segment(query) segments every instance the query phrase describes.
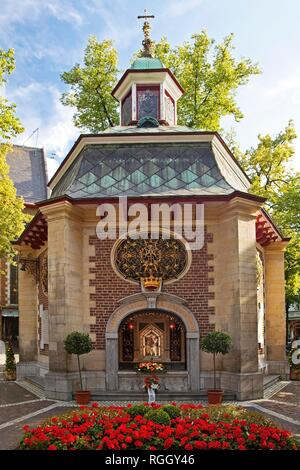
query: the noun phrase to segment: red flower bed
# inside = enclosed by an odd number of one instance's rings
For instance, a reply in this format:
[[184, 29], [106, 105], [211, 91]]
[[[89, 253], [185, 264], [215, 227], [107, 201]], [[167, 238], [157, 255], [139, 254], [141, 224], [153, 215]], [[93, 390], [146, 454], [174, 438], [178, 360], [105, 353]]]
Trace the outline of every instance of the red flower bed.
[[34, 428], [24, 427], [24, 436], [20, 444], [21, 449], [42, 450], [76, 450], [89, 449], [100, 450], [104, 449], [119, 450], [146, 449], [151, 450], [174, 449], [193, 450], [226, 449], [245, 450], [268, 449], [295, 450], [299, 448], [296, 442], [288, 431], [278, 428], [270, 421], [254, 413], [250, 413], [240, 408], [229, 407], [229, 411], [224, 407], [204, 408], [200, 405], [141, 405], [122, 407], [99, 407], [94, 403], [91, 407], [82, 407], [67, 415], [59, 417], [54, 417], [44, 424]]

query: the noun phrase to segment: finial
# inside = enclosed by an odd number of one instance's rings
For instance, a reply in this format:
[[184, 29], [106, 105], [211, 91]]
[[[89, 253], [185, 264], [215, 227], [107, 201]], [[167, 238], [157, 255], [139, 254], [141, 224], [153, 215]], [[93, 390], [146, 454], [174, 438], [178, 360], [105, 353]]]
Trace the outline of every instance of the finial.
[[152, 19], [156, 17], [153, 15], [148, 15], [147, 13], [147, 9], [144, 10], [144, 15], [140, 15], [136, 18], [141, 19], [145, 19], [143, 26], [144, 38], [143, 42], [142, 42], [144, 49], [142, 55], [142, 56], [147, 57], [152, 57], [153, 55], [153, 42], [150, 37], [151, 26], [149, 22], [147, 21], [149, 18]]

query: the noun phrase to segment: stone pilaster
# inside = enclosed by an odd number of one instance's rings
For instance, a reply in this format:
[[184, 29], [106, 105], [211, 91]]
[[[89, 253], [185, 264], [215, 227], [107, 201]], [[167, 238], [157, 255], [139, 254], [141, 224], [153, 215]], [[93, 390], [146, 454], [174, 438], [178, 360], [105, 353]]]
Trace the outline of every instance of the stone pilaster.
[[288, 373], [285, 347], [286, 329], [285, 294], [284, 269], [284, 251], [288, 242], [275, 242], [266, 247], [265, 252], [265, 285], [266, 307], [266, 333], [267, 355], [268, 367], [269, 373], [277, 373], [283, 375]]
[[[238, 390], [238, 399], [258, 398], [262, 393], [262, 376], [258, 372], [258, 353], [257, 298], [256, 267], [256, 242], [255, 219], [260, 206], [256, 202], [236, 198], [222, 208], [218, 221], [214, 228], [214, 246], [215, 306], [215, 320], [216, 330], [228, 332], [233, 340], [233, 349], [229, 354], [221, 358], [219, 364], [223, 371], [234, 373], [239, 383]], [[233, 388], [230, 380], [220, 384], [225, 388]], [[246, 381], [241, 380], [242, 374], [248, 377]], [[231, 375], [222, 374], [227, 377]]]
[[83, 318], [82, 295], [82, 219], [80, 210], [67, 201], [43, 207], [41, 211], [46, 215], [48, 224], [48, 269], [49, 281], [48, 285], [49, 315], [49, 372], [64, 373], [75, 369], [73, 360], [69, 360], [65, 351], [63, 342], [69, 332], [76, 331], [82, 331]]
[[[29, 362], [37, 360], [38, 340], [38, 307], [37, 282], [34, 276], [27, 271], [20, 270], [21, 266], [20, 264], [18, 273], [19, 279], [19, 286], [18, 290], [19, 302], [19, 340], [20, 362]], [[24, 247], [19, 247], [19, 254], [21, 258], [33, 257], [33, 252], [30, 248]]]

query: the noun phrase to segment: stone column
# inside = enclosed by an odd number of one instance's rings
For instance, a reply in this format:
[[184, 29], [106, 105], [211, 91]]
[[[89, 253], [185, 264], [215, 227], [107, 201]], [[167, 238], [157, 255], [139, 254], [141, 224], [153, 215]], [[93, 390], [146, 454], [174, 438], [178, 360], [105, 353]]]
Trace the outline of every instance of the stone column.
[[190, 332], [186, 334], [187, 356], [187, 368], [189, 372], [189, 387], [191, 391], [198, 392], [200, 386], [199, 373], [199, 334]]
[[224, 389], [235, 390], [239, 400], [262, 397], [262, 377], [258, 370], [258, 341], [256, 263], [256, 238], [255, 221], [257, 212], [261, 204], [257, 202], [239, 198], [235, 198], [223, 207], [215, 231], [214, 239], [215, 247], [215, 322], [217, 330], [228, 332], [233, 340], [233, 348], [231, 352], [222, 358], [222, 374], [221, 384]]
[[111, 332], [113, 333], [106, 333], [106, 384], [107, 390], [118, 390], [118, 333]]
[[286, 334], [286, 320], [285, 297], [284, 262], [284, 251], [288, 242], [275, 242], [266, 247], [265, 252], [265, 287], [266, 309], [266, 338], [267, 350], [268, 374], [279, 374], [284, 376], [288, 374], [288, 366], [286, 356], [285, 344]]
[[64, 347], [64, 340], [69, 332], [83, 330], [83, 303], [82, 286], [83, 252], [82, 235], [83, 229], [81, 209], [74, 207], [69, 201], [62, 201], [41, 208], [42, 213], [46, 216], [48, 224], [48, 269], [49, 281], [48, 285], [49, 317], [49, 372], [46, 384], [48, 396], [63, 399], [70, 399], [72, 386], [68, 372], [77, 370], [74, 357], [69, 359]]
[[[19, 314], [19, 343], [20, 363], [36, 361], [37, 360], [38, 340], [38, 307], [37, 284], [36, 277], [27, 271], [22, 271], [19, 264], [18, 278]], [[31, 249], [27, 247], [19, 247], [19, 254], [21, 258], [27, 258], [32, 257], [33, 253]]]

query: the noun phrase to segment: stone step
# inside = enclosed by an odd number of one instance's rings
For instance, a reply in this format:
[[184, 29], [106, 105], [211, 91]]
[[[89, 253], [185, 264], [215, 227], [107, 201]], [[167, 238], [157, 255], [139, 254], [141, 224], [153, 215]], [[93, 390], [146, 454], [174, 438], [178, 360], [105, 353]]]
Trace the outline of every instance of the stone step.
[[276, 383], [280, 381], [280, 375], [265, 375], [263, 379], [263, 387], [264, 391], [268, 389], [268, 388], [272, 386]]
[[32, 376], [28, 376], [23, 378], [23, 380], [18, 381], [19, 385], [20, 385], [26, 389], [40, 398], [44, 398], [45, 394], [44, 393], [44, 382], [43, 378], [39, 377]]
[[[140, 401], [144, 402], [148, 400], [146, 392], [135, 391], [127, 391], [123, 392], [119, 391], [93, 391], [92, 394], [92, 400], [99, 401]], [[207, 394], [205, 390], [201, 390], [198, 392], [178, 392], [174, 391], [166, 392], [158, 392], [156, 396], [157, 401], [167, 401], [165, 402], [180, 401], [187, 402], [192, 401], [207, 400]], [[235, 400], [235, 395], [229, 392], [224, 392], [224, 400], [227, 401]]]

